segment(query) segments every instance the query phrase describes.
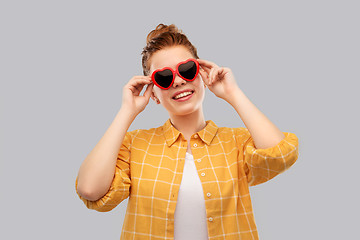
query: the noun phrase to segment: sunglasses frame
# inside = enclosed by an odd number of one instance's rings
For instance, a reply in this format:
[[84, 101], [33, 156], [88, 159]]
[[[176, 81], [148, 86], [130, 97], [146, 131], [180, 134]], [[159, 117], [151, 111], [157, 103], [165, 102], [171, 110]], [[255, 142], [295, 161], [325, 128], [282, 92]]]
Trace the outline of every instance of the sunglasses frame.
[[[197, 60], [193, 58], [190, 58], [186, 60], [178, 63], [176, 66], [176, 70], [173, 70], [173, 69], [169, 67], [165, 67], [160, 69], [155, 70], [152, 74], [151, 77], [152, 82], [157, 86], [162, 89], [166, 90], [170, 88], [173, 84], [175, 79], [176, 74], [180, 76], [183, 79], [187, 81], [194, 81], [198, 75], [200, 68], [199, 64]], [[195, 63], [197, 68], [195, 76], [193, 79], [188, 79], [181, 76], [178, 70], [178, 67], [182, 64], [189, 62], [190, 61], [196, 62]], [[168, 69], [172, 72], [173, 78], [169, 87], [165, 88], [161, 86], [156, 82], [155, 77], [155, 73], [163, 71]]]

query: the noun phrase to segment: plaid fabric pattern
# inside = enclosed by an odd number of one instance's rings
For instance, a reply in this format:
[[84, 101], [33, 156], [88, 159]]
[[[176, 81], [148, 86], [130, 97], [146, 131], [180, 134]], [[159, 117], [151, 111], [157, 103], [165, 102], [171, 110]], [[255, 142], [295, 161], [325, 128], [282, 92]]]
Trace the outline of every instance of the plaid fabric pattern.
[[[191, 136], [190, 143], [197, 170], [202, 184], [207, 218], [208, 235], [210, 240], [231, 239], [259, 239], [251, 202], [249, 187], [263, 183], [273, 178], [293, 165], [298, 157], [298, 138], [294, 133], [283, 132], [285, 136], [276, 146], [265, 149], [256, 149], [252, 138], [247, 128], [241, 127], [237, 128], [219, 127], [212, 121], [208, 120], [205, 128]], [[107, 193], [101, 198], [96, 201], [90, 201], [78, 195], [87, 208], [103, 212], [110, 211], [125, 199], [129, 197], [125, 218], [121, 233], [120, 240], [137, 239], [174, 239], [174, 216], [179, 188], [181, 183], [187, 148], [187, 143], [183, 135], [172, 124], [169, 118], [163, 126], [146, 130], [142, 129], [127, 132], [118, 153], [116, 172], [112, 183]], [[77, 177], [74, 185], [77, 189]]]

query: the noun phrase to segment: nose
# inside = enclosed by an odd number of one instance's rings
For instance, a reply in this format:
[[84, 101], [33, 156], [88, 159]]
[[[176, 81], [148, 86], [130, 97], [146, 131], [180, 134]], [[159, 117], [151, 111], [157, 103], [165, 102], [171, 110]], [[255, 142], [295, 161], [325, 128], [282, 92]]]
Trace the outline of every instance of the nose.
[[176, 73], [175, 79], [173, 85], [174, 89], [175, 88], [179, 86], [187, 84], [185, 83], [187, 82], [183, 79], [177, 74]]

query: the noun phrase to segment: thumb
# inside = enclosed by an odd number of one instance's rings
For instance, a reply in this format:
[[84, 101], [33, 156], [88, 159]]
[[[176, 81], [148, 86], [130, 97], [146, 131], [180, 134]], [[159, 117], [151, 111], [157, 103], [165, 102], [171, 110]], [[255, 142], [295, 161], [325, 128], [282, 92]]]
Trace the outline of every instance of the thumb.
[[208, 77], [204, 70], [203, 69], [199, 69], [203, 71], [199, 71], [201, 78], [205, 85], [208, 85], [209, 81], [208, 83]]
[[154, 84], [150, 84], [148, 85], [147, 86], [147, 87], [143, 95], [144, 95], [147, 101], [150, 99], [151, 94]]

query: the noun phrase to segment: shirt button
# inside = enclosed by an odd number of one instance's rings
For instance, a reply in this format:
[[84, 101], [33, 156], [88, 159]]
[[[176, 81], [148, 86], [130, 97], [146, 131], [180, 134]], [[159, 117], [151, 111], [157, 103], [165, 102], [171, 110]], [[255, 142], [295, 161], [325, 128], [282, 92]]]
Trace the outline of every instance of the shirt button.
[[201, 173], [201, 176], [205, 176], [205, 173]]
[[201, 159], [196, 160], [199, 162], [201, 162]]
[[212, 222], [213, 220], [213, 218], [211, 217], [209, 217], [209, 221]]
[[198, 147], [197, 146], [196, 142], [195, 144], [193, 144], [194, 147]]
[[194, 138], [198, 138], [198, 137], [197, 133], [194, 137]]
[[211, 193], [207, 193], [207, 196], [210, 197], [211, 195]]

